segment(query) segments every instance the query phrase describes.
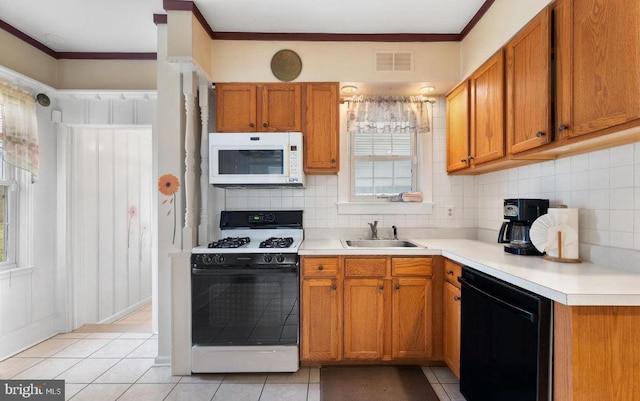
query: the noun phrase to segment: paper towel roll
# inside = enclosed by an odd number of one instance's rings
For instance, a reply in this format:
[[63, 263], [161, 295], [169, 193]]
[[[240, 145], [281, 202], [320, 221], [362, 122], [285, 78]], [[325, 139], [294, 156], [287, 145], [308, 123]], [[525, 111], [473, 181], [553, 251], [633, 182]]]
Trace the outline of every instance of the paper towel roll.
[[[548, 214], [551, 219], [551, 223], [548, 230], [547, 242], [545, 246], [545, 250], [548, 256], [556, 258], [560, 257], [564, 259], [579, 259], [579, 214], [577, 208], [548, 208]], [[559, 247], [559, 239], [558, 232], [561, 232], [561, 239], [562, 253], [560, 256]]]

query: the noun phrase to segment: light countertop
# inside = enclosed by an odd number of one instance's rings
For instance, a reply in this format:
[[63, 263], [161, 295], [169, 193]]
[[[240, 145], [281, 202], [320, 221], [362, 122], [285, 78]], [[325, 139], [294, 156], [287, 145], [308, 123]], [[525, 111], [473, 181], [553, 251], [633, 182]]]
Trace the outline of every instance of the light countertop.
[[548, 261], [539, 256], [522, 256], [505, 253], [501, 244], [493, 244], [479, 241], [459, 239], [409, 239], [413, 242], [427, 248], [364, 249], [360, 248], [344, 248], [340, 240], [305, 240], [299, 249], [299, 254], [303, 256], [342, 255], [440, 255], [560, 303], [573, 306], [582, 305], [623, 305], [640, 306], [640, 273], [608, 268], [590, 263], [563, 263]]

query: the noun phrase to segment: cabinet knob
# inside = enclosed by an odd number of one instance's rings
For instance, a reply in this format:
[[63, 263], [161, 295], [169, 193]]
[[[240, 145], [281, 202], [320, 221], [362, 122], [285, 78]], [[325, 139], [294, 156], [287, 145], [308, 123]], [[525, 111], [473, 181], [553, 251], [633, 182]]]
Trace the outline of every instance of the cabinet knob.
[[465, 163], [467, 162], [467, 159], [464, 158], [460, 160], [460, 162]]
[[462, 298], [460, 296], [456, 295], [454, 295], [454, 301], [458, 301]]
[[331, 159], [331, 163], [336, 163], [336, 159]]
[[336, 289], [337, 291], [337, 285], [333, 284], [331, 287], [331, 290], [335, 291]]
[[453, 271], [454, 270], [447, 270], [446, 273], [448, 275], [452, 275], [454, 274]]
[[264, 122], [266, 123], [264, 123], [261, 125], [265, 128], [268, 127], [268, 123]]
[[384, 290], [384, 286], [382, 285], [381, 285], [377, 288], [380, 290]]
[[398, 283], [395, 287], [396, 290], [399, 290], [400, 289], [400, 285]]
[[535, 136], [538, 138], [539, 138], [545, 135], [545, 133], [541, 131], [537, 131], [539, 132], [536, 132]]
[[323, 265], [319, 265], [318, 268], [318, 270], [323, 270], [324, 269]]
[[563, 124], [562, 124], [558, 126], [558, 129], [559, 131], [563, 131], [569, 128], [569, 127]]
[[249, 123], [249, 127], [253, 128], [255, 126], [254, 123]]
[[467, 157], [467, 161], [468, 160], [470, 161], [474, 159], [474, 157], [470, 155]]

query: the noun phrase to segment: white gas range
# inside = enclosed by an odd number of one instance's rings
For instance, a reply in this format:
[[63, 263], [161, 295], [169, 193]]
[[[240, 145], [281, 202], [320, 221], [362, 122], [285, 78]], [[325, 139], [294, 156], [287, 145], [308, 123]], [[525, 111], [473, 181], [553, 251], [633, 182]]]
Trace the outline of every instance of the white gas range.
[[208, 245], [194, 248], [191, 255], [192, 311], [192, 372], [199, 373], [266, 372], [293, 372], [299, 369], [299, 258], [297, 251], [303, 239], [302, 211], [222, 211], [220, 225], [222, 239]]

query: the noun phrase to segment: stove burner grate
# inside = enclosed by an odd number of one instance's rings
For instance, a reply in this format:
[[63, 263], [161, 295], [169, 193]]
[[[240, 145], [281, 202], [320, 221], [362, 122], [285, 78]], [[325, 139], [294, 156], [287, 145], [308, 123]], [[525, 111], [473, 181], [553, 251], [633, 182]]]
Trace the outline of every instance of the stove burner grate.
[[292, 245], [294, 241], [292, 237], [282, 237], [284, 238], [276, 237], [271, 237], [261, 242], [259, 248], [287, 248]]
[[227, 237], [208, 244], [208, 248], [238, 248], [249, 243], [251, 239], [248, 237]]

